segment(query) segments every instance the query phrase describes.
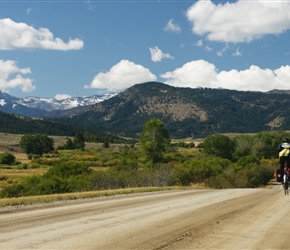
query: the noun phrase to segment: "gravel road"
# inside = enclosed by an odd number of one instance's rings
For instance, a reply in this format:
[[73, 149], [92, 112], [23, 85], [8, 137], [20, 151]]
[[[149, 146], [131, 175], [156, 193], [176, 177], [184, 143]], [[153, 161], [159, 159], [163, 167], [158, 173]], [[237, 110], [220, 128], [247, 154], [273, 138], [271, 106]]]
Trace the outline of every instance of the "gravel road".
[[290, 196], [284, 196], [281, 185], [274, 185], [268, 189], [237, 189], [215, 190], [180, 190], [99, 198], [87, 201], [78, 201], [71, 203], [25, 209], [20, 209], [5, 211], [0, 211], [0, 249], [127, 249], [237, 249], [290, 249], [289, 229], [290, 221]]

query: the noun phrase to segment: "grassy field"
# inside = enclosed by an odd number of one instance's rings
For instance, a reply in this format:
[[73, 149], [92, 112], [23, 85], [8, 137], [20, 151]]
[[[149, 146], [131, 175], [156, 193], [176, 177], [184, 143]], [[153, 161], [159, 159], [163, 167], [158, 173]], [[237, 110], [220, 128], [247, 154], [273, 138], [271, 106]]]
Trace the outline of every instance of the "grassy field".
[[[0, 153], [8, 152], [14, 155], [18, 164], [11, 166], [0, 164], [0, 190], [10, 184], [16, 184], [21, 182], [24, 177], [35, 175], [42, 175], [48, 171], [50, 165], [49, 162], [56, 161], [59, 159], [54, 155], [43, 155], [41, 163], [35, 163], [35, 160], [30, 160], [20, 147], [19, 143], [23, 134], [15, 134], [1, 133], [0, 131]], [[86, 143], [85, 145], [86, 151], [61, 150], [61, 155], [62, 159], [78, 161], [85, 161], [90, 164], [93, 170], [98, 170], [104, 167], [112, 165], [114, 160], [114, 153], [118, 153], [125, 145], [115, 144], [111, 144], [109, 149], [103, 150], [103, 143]], [[54, 148], [57, 149], [57, 147], [66, 143], [68, 137], [60, 136], [48, 136], [54, 140]], [[96, 149], [103, 157], [96, 158]]]
[[[115, 165], [116, 157], [125, 145], [119, 144], [110, 144], [110, 149], [104, 149], [102, 143], [86, 143], [85, 147], [86, 151], [60, 150], [58, 155], [45, 155], [41, 158], [32, 160], [28, 159], [27, 154], [20, 148], [19, 143], [23, 135], [21, 134], [15, 134], [1, 133], [0, 131], [0, 153], [8, 152], [15, 156], [17, 163], [16, 165], [9, 166], [0, 164], [0, 190], [9, 185], [21, 183], [25, 177], [36, 175], [42, 175], [47, 172], [51, 165], [50, 163], [58, 161], [60, 156], [62, 160], [64, 159], [76, 161], [84, 161], [89, 164], [91, 168], [95, 171], [108, 169], [110, 166]], [[93, 197], [101, 195], [110, 195], [116, 193], [111, 191], [109, 192], [93, 192], [78, 194], [59, 195], [42, 197], [44, 201], [47, 201], [63, 199], [71, 199]], [[7, 205], [33, 203], [39, 200], [39, 196], [34, 198], [27, 198], [20, 199], [20, 198], [0, 200], [0, 203]], [[57, 150], [58, 146], [66, 143], [68, 137], [60, 136], [48, 136], [54, 140], [54, 146]], [[123, 191], [120, 190], [120, 193], [137, 192], [136, 188], [131, 190]], [[188, 138], [181, 141], [189, 143], [193, 142], [191, 138]], [[189, 153], [189, 151], [197, 151], [196, 147], [189, 149], [180, 149], [185, 150]], [[202, 140], [194, 141], [195, 145], [199, 144]], [[151, 191], [145, 188], [143, 191]]]
[[[46, 172], [48, 168], [46, 167], [35, 168], [29, 165], [31, 161], [28, 158], [27, 154], [23, 152], [19, 145], [20, 140], [23, 135], [21, 134], [12, 134], [4, 133], [0, 132], [0, 153], [8, 152], [14, 155], [16, 160], [19, 164], [11, 166], [3, 165], [0, 164], [0, 190], [9, 184], [21, 182], [21, 178], [34, 175], [41, 175]], [[50, 137], [55, 141], [54, 146], [56, 147], [65, 143], [68, 137], [52, 136]]]
[[[19, 157], [22, 161], [24, 157], [23, 156], [25, 155], [27, 159], [27, 157], [25, 153], [24, 155], [23, 150], [19, 147], [19, 143], [23, 135], [21, 134], [12, 134], [4, 133], [0, 132], [0, 153], [3, 152], [9, 152], [13, 153], [16, 157]], [[60, 145], [64, 144], [67, 140], [68, 137], [56, 136], [48, 136], [54, 140], [54, 145], [56, 149], [59, 145]]]

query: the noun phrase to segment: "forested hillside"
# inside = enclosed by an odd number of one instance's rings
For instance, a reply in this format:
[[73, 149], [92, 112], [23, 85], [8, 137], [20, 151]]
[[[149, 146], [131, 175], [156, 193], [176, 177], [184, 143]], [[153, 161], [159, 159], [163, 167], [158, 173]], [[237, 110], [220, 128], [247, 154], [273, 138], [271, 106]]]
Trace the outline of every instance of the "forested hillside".
[[278, 93], [272, 92], [267, 93], [257, 92], [249, 92], [219, 89], [200, 89], [178, 88], [155, 82], [148, 82], [150, 83], [138, 84], [128, 89], [116, 96], [104, 102], [91, 106], [89, 111], [80, 114], [72, 117], [70, 121], [77, 124], [88, 127], [103, 126], [108, 130], [121, 135], [132, 136], [136, 136], [142, 129], [142, 125], [151, 118], [155, 117], [163, 121], [165, 126], [173, 137], [181, 138], [188, 137], [204, 137], [209, 134], [218, 133], [244, 133], [274, 130], [284, 130], [290, 128], [289, 112], [290, 114], [290, 95], [283, 92]]
[[142, 129], [143, 124], [152, 118], [157, 118], [162, 121], [172, 137], [176, 138], [195, 137], [205, 137], [210, 134], [219, 133], [254, 133], [262, 131], [279, 130], [288, 130], [290, 126], [290, 94], [286, 91], [272, 91], [267, 93], [259, 92], [250, 92], [220, 89], [204, 89], [178, 88], [156, 82], [149, 82], [141, 84], [137, 84], [113, 97], [100, 103], [88, 107], [88, 110], [83, 112], [71, 110], [64, 112], [56, 112], [58, 119], [54, 118], [39, 120], [18, 117], [1, 114], [0, 131], [14, 133], [43, 133], [61, 135], [73, 135], [77, 132], [84, 132], [131, 137], [137, 138]]
[[39, 119], [35, 119], [6, 113], [4, 112], [0, 112], [0, 130], [1, 132], [17, 134], [23, 134], [27, 133], [31, 134], [38, 133], [50, 135], [64, 135], [71, 136], [76, 134], [77, 132], [82, 130], [82, 128], [76, 125], [69, 123], [62, 122], [57, 120]]

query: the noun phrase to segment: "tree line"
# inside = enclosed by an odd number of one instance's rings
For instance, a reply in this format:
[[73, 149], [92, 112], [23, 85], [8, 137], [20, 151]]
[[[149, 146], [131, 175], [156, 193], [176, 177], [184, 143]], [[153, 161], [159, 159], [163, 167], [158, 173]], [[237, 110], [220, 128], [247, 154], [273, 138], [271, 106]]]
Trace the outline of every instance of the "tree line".
[[[273, 177], [273, 170], [278, 167], [277, 152], [277, 146], [281, 141], [283, 137], [290, 137], [288, 133], [284, 131], [261, 132], [254, 135], [239, 135], [231, 137], [221, 134], [208, 135], [202, 143], [193, 151], [180, 151], [180, 146], [185, 147], [184, 144], [171, 143], [168, 131], [159, 119], [154, 118], [145, 123], [137, 143], [130, 146], [124, 146], [118, 153], [109, 147], [93, 151], [92, 156], [78, 157], [74, 154], [68, 157], [65, 153], [70, 151], [89, 155], [84, 148], [84, 135], [80, 133], [66, 143], [63, 149], [58, 149], [58, 158], [54, 161], [50, 161], [43, 158], [32, 159], [33, 164], [42, 164], [51, 165], [45, 175], [29, 177], [21, 183], [8, 186], [1, 191], [0, 197], [9, 197], [83, 191], [146, 186], [164, 186], [177, 185], [186, 186], [200, 183], [212, 188], [251, 188], [266, 185]], [[43, 136], [33, 136], [38, 142], [38, 147], [40, 142], [50, 144], [43, 147], [48, 152], [53, 141], [47, 139]], [[97, 162], [102, 162], [103, 166], [110, 166], [105, 170], [93, 171], [91, 167]], [[32, 136], [23, 136], [23, 143]], [[27, 148], [21, 143], [24, 149]], [[65, 147], [67, 151], [62, 151]], [[192, 144], [189, 148], [193, 149]]]

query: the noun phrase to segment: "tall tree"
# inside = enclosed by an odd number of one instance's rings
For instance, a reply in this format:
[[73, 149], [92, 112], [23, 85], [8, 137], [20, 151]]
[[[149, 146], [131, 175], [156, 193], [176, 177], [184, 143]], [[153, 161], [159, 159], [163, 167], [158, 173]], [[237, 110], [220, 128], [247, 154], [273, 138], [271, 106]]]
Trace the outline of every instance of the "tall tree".
[[85, 141], [84, 134], [82, 133], [77, 133], [74, 138], [73, 141], [75, 150], [76, 149], [84, 149], [85, 147]]
[[55, 148], [53, 146], [54, 142], [53, 139], [44, 134], [38, 134], [34, 135], [30, 134], [25, 134], [27, 135], [22, 136], [19, 144], [21, 148], [25, 151], [26, 154], [33, 154], [42, 155], [43, 153], [47, 153]]
[[143, 127], [143, 130], [140, 136], [140, 144], [145, 153], [147, 159], [151, 162], [152, 166], [156, 163], [161, 161], [163, 159], [163, 155], [166, 150], [169, 146], [170, 144], [170, 140], [168, 132], [168, 130], [164, 128], [164, 124], [159, 119], [153, 118], [146, 122]]

